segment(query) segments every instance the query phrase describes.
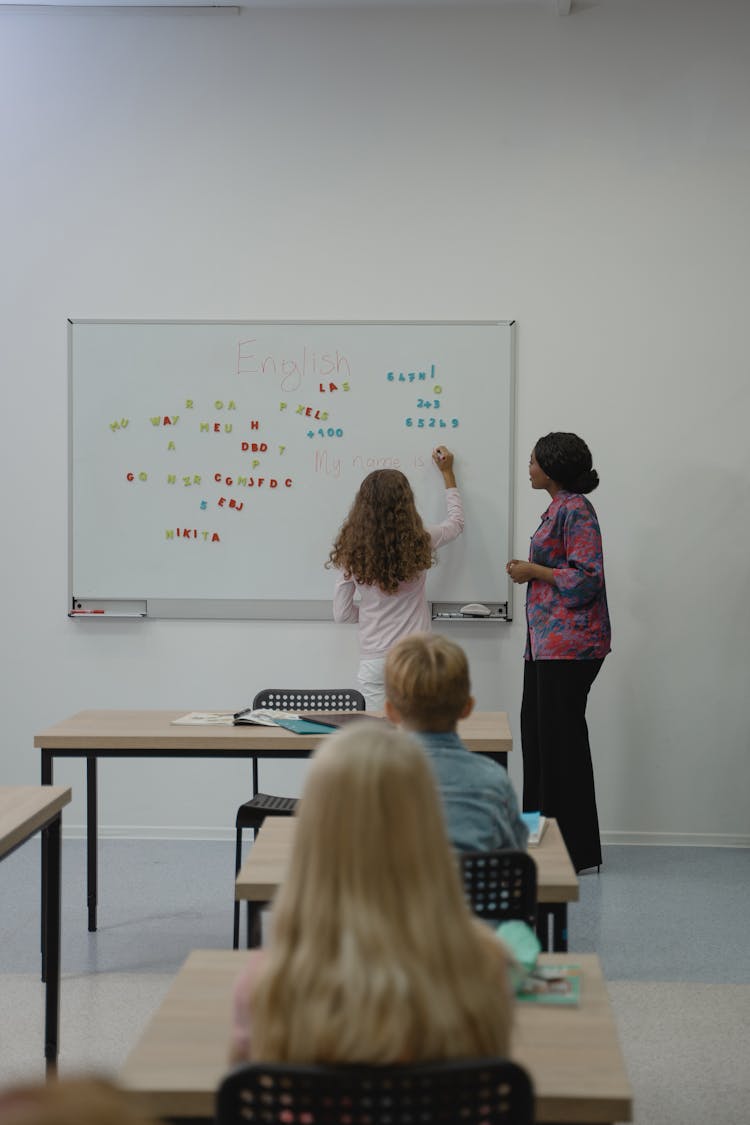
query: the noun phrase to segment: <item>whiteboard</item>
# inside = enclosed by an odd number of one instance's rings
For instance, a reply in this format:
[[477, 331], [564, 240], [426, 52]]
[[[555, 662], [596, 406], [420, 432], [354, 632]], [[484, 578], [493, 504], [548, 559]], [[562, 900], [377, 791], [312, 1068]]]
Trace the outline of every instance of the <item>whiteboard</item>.
[[73, 606], [131, 609], [149, 616], [330, 618], [335, 573], [323, 565], [362, 479], [375, 468], [396, 467], [409, 477], [424, 523], [438, 523], [445, 515], [444, 483], [430, 456], [435, 444], [445, 444], [456, 453], [455, 469], [467, 516], [464, 535], [440, 550], [426, 587], [435, 613], [478, 600], [507, 618], [511, 592], [504, 565], [510, 554], [514, 412], [514, 327], [512, 322], [155, 322], [70, 320], [69, 324], [70, 468], [70, 594]]

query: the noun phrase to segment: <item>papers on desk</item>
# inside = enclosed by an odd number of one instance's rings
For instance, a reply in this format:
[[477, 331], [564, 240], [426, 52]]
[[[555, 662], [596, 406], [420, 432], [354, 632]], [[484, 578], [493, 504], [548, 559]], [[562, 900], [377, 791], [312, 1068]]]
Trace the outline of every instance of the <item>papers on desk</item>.
[[555, 1006], [579, 1006], [581, 996], [581, 967], [576, 965], [559, 965], [537, 966], [524, 980], [516, 992], [516, 997], [519, 1002]]
[[299, 719], [298, 714], [279, 710], [246, 708], [233, 714], [233, 725], [251, 725], [274, 726], [280, 725], [280, 720], [289, 719]]
[[171, 725], [222, 725], [231, 726], [234, 722], [234, 717], [232, 712], [191, 712], [181, 717], [171, 721]]
[[546, 827], [546, 817], [537, 811], [533, 812], [522, 812], [521, 816], [529, 831], [527, 846], [532, 847], [537, 846], [540, 842]]
[[301, 716], [295, 713], [278, 710], [248, 708], [234, 714], [233, 719], [234, 725], [254, 725], [280, 727], [298, 734], [319, 734], [330, 733], [336, 728], [332, 725], [326, 723], [324, 715], [318, 720], [305, 716]]

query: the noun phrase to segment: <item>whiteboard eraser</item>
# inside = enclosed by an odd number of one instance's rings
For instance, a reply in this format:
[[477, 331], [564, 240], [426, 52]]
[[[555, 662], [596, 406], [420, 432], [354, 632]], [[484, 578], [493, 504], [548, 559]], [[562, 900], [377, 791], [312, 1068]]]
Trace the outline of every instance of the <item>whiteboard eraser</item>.
[[490, 608], [483, 604], [479, 603], [470, 603], [460, 607], [460, 613], [467, 616], [486, 617], [490, 616], [491, 612]]

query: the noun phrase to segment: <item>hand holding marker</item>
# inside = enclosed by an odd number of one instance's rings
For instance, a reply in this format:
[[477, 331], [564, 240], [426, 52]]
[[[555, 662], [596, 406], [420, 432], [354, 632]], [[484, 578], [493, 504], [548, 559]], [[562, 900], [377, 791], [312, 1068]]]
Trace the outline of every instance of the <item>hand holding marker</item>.
[[[433, 451], [432, 457], [434, 462], [443, 475], [446, 488], [456, 486], [455, 477], [453, 471], [453, 455], [445, 446], [439, 445]], [[461, 607], [459, 614], [468, 617], [482, 618], [491, 616], [491, 611], [485, 604], [473, 602]]]
[[446, 488], [453, 488], [457, 486], [453, 469], [454, 455], [447, 447], [440, 445], [433, 450], [432, 457], [433, 461], [443, 476], [444, 484]]

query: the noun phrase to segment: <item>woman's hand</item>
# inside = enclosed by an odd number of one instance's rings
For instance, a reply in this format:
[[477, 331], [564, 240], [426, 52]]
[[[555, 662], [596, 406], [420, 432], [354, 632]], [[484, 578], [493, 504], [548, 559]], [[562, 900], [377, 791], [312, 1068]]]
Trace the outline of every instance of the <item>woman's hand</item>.
[[514, 583], [521, 584], [528, 582], [534, 578], [534, 564], [522, 560], [512, 559], [507, 563], [506, 570], [511, 579]]
[[456, 487], [456, 482], [453, 469], [454, 457], [453, 453], [444, 446], [440, 445], [433, 450], [432, 457], [433, 461], [441, 473], [444, 479], [445, 488]]
[[555, 574], [554, 569], [522, 560], [513, 559], [506, 564], [506, 571], [514, 583], [521, 584], [534, 580], [540, 580], [555, 586]]

